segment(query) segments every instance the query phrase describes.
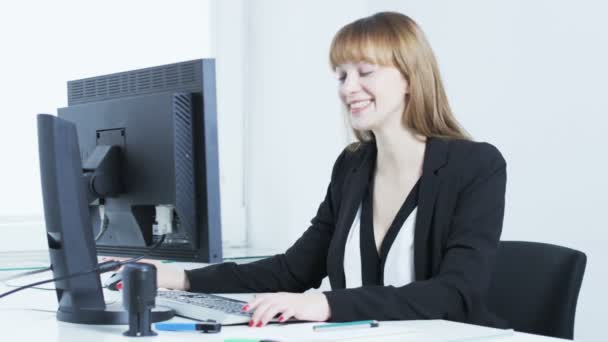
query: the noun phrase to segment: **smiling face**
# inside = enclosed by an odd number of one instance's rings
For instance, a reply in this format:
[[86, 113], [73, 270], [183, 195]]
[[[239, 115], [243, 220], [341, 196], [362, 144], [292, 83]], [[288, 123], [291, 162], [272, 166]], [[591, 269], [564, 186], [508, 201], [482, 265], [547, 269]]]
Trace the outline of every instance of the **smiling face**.
[[349, 114], [350, 122], [354, 130], [363, 131], [376, 131], [381, 130], [388, 125], [399, 125], [406, 106], [406, 94], [408, 94], [408, 82], [397, 68], [390, 66], [373, 64], [366, 62], [346, 63], [338, 65], [335, 70], [336, 76], [340, 82], [339, 95]]
[[378, 133], [388, 133], [387, 129], [404, 128], [418, 135], [428, 137], [445, 137], [461, 139], [470, 139], [452, 114], [433, 52], [421, 29], [411, 18], [396, 12], [382, 12], [353, 21], [341, 28], [332, 39], [329, 56], [330, 66], [340, 80], [340, 97], [346, 107], [353, 132], [358, 141], [362, 142], [374, 140]]

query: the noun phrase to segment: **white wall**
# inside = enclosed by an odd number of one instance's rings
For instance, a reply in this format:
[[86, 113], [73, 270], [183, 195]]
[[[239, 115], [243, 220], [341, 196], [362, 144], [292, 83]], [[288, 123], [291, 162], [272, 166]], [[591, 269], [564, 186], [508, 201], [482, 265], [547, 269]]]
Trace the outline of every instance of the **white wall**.
[[323, 198], [328, 184], [333, 163], [346, 142], [346, 132], [337, 96], [336, 81], [329, 67], [328, 50], [332, 36], [341, 25], [365, 13], [365, 1], [332, 1], [317, 3], [273, 0], [248, 2], [248, 83], [247, 94], [249, 127], [247, 145], [248, 149], [247, 202], [249, 233], [249, 240], [252, 245], [282, 250], [297, 238], [308, 225]]
[[608, 6], [599, 1], [487, 1], [483, 0], [453, 1], [376, 1], [250, 1], [247, 55], [249, 59], [249, 147], [248, 206], [251, 243], [284, 249], [303, 232], [322, 198], [334, 158], [344, 144], [344, 134], [336, 92], [336, 85], [327, 68], [328, 43], [337, 29], [353, 19], [382, 10], [397, 10], [409, 15], [420, 23], [437, 55], [452, 106], [458, 118], [476, 139], [493, 143], [502, 151], [508, 163], [508, 189], [503, 239], [540, 241], [564, 245], [584, 251], [589, 259], [579, 302], [575, 337], [584, 340], [606, 340], [608, 334], [603, 330], [602, 313], [607, 306], [602, 270], [607, 259], [604, 209], [608, 187], [607, 145], [600, 135], [608, 126], [608, 97], [604, 95], [608, 73], [608, 21], [604, 20]]
[[[39, 0], [0, 3], [0, 47], [3, 52], [0, 64], [0, 92], [2, 99], [0, 134], [0, 155], [3, 159], [0, 174], [0, 229], [4, 237], [0, 241], [0, 251], [46, 248], [44, 240], [35, 115], [39, 113], [56, 113], [56, 108], [67, 106], [66, 81], [81, 78], [207, 57], [214, 57], [215, 50], [224, 48], [215, 44], [215, 2], [210, 0], [181, 0], [173, 2], [158, 0], [143, 0], [88, 2], [73, 0], [44, 1]], [[235, 107], [230, 96], [233, 91], [230, 87], [233, 68], [228, 67], [230, 62], [225, 59], [217, 63], [218, 91], [218, 112], [220, 148], [220, 170], [224, 229], [224, 237], [230, 242], [243, 244], [245, 235], [243, 207], [242, 191], [232, 191], [242, 178], [241, 155], [234, 153], [234, 139], [221, 131], [233, 131], [238, 138], [241, 134], [233, 127], [240, 127], [241, 119], [235, 124], [231, 114]], [[223, 34], [230, 27], [228, 22], [217, 23]]]
[[242, 0], [231, 0], [227, 1], [212, 1], [213, 9], [210, 16], [213, 28], [213, 48], [216, 58], [219, 146], [222, 209], [222, 231], [225, 247], [245, 246], [247, 234], [246, 224], [244, 171], [246, 167], [244, 150], [247, 133], [246, 111], [248, 107], [245, 101], [247, 69], [247, 55], [246, 51], [247, 43], [245, 31], [247, 19], [246, 12], [246, 3]]

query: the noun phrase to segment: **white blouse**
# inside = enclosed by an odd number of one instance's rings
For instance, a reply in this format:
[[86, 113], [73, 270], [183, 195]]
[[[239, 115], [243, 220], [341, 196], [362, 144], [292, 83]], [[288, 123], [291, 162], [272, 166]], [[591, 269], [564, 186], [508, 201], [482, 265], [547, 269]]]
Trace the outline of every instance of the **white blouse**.
[[[414, 281], [414, 232], [417, 213], [417, 206], [407, 218], [390, 247], [384, 266], [383, 273], [384, 285], [398, 287], [406, 285]], [[348, 235], [346, 242], [344, 256], [344, 268], [346, 288], [354, 288], [362, 286], [362, 270], [360, 242], [361, 210], [360, 205]]]

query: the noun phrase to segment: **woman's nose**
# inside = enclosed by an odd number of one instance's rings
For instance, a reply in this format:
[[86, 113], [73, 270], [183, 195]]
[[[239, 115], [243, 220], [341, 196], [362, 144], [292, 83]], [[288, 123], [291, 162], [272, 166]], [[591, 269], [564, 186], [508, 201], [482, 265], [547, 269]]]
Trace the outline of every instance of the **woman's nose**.
[[347, 95], [355, 92], [360, 90], [361, 88], [358, 77], [350, 75], [349, 75], [345, 77], [340, 89], [340, 90], [343, 95]]

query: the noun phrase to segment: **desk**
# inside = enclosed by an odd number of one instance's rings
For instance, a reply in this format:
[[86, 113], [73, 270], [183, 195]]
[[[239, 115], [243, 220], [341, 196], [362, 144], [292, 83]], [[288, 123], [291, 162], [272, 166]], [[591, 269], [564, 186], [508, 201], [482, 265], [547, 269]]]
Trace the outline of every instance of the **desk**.
[[[143, 338], [142, 341], [177, 341], [181, 342], [194, 341], [207, 341], [211, 342], [222, 341], [226, 338], [270, 338], [282, 341], [404, 341], [498, 341], [502, 342], [527, 341], [534, 342], [565, 341], [557, 339], [515, 332], [504, 334], [502, 330], [440, 320], [381, 322], [380, 327], [371, 329], [317, 333], [312, 331], [312, 323], [281, 325], [272, 325], [261, 328], [250, 328], [246, 326], [224, 327], [221, 334], [204, 334], [193, 332], [172, 332], [158, 331], [159, 336]], [[64, 342], [77, 341], [92, 342], [133, 341], [133, 337], [126, 337], [121, 334], [127, 329], [125, 325], [116, 326], [86, 325], [59, 322], [54, 318], [57, 305], [54, 291], [30, 289], [0, 299], [0, 329], [3, 341], [21, 340], [26, 341]], [[119, 292], [104, 292], [107, 301], [119, 300], [120, 296]], [[3, 283], [0, 287], [1, 292], [9, 290]], [[176, 317], [172, 321], [188, 321], [187, 319]]]
[[[222, 341], [226, 338], [263, 338], [281, 341], [404, 341], [422, 341], [426, 342], [441, 341], [468, 341], [533, 342], [566, 341], [540, 336], [516, 332], [510, 333], [501, 330], [441, 320], [419, 320], [415, 321], [381, 322], [379, 328], [319, 333], [312, 332], [312, 323], [281, 325], [271, 325], [261, 328], [250, 328], [246, 326], [223, 327], [221, 334], [204, 334], [193, 332], [174, 332], [158, 331], [158, 336], [145, 338], [141, 341], [177, 341], [181, 342], [194, 341]], [[128, 329], [126, 325], [105, 326], [101, 325], [82, 325], [62, 322], [58, 322], [55, 317], [57, 306], [55, 290], [46, 290], [28, 289], [0, 299], [0, 335], [3, 341], [23, 340], [30, 341], [68, 342], [72, 341], [97, 342], [125, 341], [135, 339], [121, 334]], [[48, 265], [48, 253], [10, 253], [0, 253], [0, 267], [13, 266], [37, 266]], [[7, 282], [14, 285], [25, 284], [48, 278], [52, 273], [46, 273]], [[121, 293], [104, 290], [104, 295], [107, 303], [121, 300]], [[4, 283], [0, 281], [0, 292], [11, 290]], [[6, 270], [0, 273], [0, 279], [14, 273]], [[172, 321], [190, 321], [176, 316]], [[52, 288], [53, 284], [46, 284], [44, 288]], [[186, 268], [193, 265], [181, 264]]]

